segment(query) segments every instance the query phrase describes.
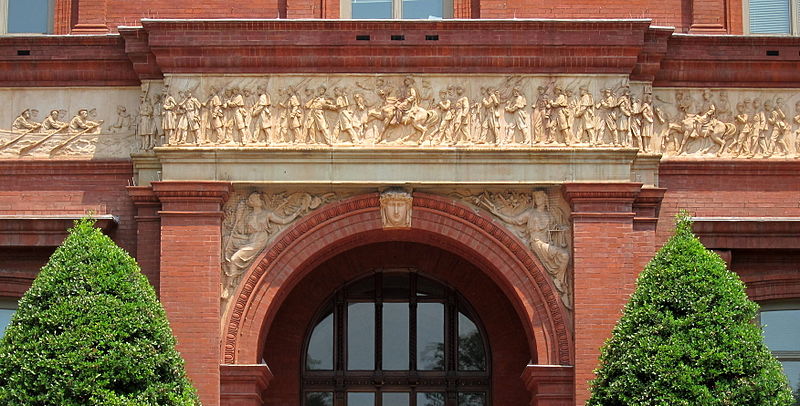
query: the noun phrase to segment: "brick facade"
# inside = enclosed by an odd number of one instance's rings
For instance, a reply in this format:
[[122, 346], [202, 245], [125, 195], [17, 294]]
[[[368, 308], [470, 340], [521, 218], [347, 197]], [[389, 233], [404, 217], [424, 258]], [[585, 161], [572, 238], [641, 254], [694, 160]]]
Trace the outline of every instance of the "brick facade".
[[[616, 322], [640, 271], [672, 231], [674, 214], [684, 209], [698, 217], [697, 235], [724, 257], [745, 282], [754, 301], [800, 299], [799, 239], [800, 159], [744, 159], [662, 158], [653, 181], [539, 182], [521, 179], [519, 184], [419, 185], [413, 193], [413, 220], [409, 229], [383, 229], [378, 191], [396, 184], [296, 184], [265, 179], [254, 182], [234, 182], [224, 171], [198, 180], [140, 182], [140, 162], [135, 160], [78, 160], [0, 159], [0, 297], [20, 297], [65, 233], [49, 216], [109, 215], [107, 233], [135, 256], [166, 308], [189, 374], [206, 406], [300, 405], [302, 353], [310, 321], [333, 292], [349, 281], [380, 267], [413, 267], [455, 288], [471, 304], [482, 323], [491, 348], [493, 406], [559, 406], [584, 404], [600, 348]], [[56, 1], [54, 32], [62, 34], [107, 34], [95, 36], [0, 37], [0, 87], [24, 90], [29, 88], [138, 86], [145, 81], [200, 74], [258, 75], [327, 73], [614, 75], [657, 88], [800, 89], [800, 38], [681, 35], [743, 32], [739, 0], [587, 3], [577, 1], [555, 4], [533, 1], [455, 0], [454, 15], [459, 18], [631, 18], [626, 20], [469, 20], [426, 22], [290, 20], [300, 18], [339, 18], [338, 1], [261, 0], [232, 7], [231, 2], [211, 1], [135, 2], [111, 0]], [[225, 202], [233, 192], [261, 188], [279, 191], [321, 188], [349, 194], [311, 211], [279, 233], [245, 269], [227, 310], [220, 311], [221, 265]], [[485, 210], [472, 208], [452, 195], [456, 186], [488, 189], [552, 187], [567, 203], [571, 232], [572, 309], [565, 307], [542, 261], [520, 237]], [[266, 20], [208, 21], [199, 18], [257, 18]], [[404, 35], [403, 43], [391, 39], [391, 35]]]

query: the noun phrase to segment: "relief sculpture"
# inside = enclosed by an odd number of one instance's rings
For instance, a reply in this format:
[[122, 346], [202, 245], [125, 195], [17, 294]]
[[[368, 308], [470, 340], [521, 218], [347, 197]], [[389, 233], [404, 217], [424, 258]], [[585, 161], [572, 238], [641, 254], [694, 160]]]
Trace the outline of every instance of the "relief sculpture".
[[551, 278], [556, 289], [559, 293], [563, 303], [568, 308], [572, 308], [569, 266], [571, 255], [570, 243], [571, 239], [568, 217], [554, 193], [549, 193], [545, 190], [535, 190], [531, 191], [517, 191], [469, 193], [456, 193], [456, 196], [476, 206], [487, 210], [507, 225], [508, 228], [524, 242], [540, 261]]
[[222, 285], [221, 298], [224, 306], [236, 289], [241, 278], [252, 262], [280, 231], [305, 214], [334, 199], [335, 193], [315, 194], [300, 192], [285, 192], [277, 193], [253, 192], [248, 194], [238, 194], [228, 201], [225, 207], [225, 218], [223, 223], [222, 258]]
[[[32, 109], [24, 109], [13, 121], [9, 130], [0, 130], [0, 155], [23, 157], [27, 156], [36, 157], [51, 157], [85, 155], [93, 154], [101, 136], [104, 120], [95, 120], [96, 110], [82, 108], [77, 110], [71, 118], [64, 122], [68, 112], [64, 110], [50, 110], [41, 122], [37, 120], [38, 110]], [[131, 117], [124, 106], [117, 106], [118, 117], [110, 132], [125, 132], [132, 129]]]
[[[168, 86], [159, 101], [162, 127], [169, 146], [199, 145], [251, 147], [319, 147], [345, 146], [426, 148], [435, 147], [511, 148], [515, 147], [634, 148], [643, 153], [658, 153], [667, 156], [690, 156], [736, 158], [796, 157], [800, 127], [797, 114], [791, 115], [784, 104], [794, 95], [753, 97], [708, 89], [655, 89], [646, 84], [629, 83], [622, 79], [595, 81], [591, 79], [548, 77], [438, 78], [433, 80], [411, 76], [387, 75], [358, 77], [256, 77], [246, 83], [232, 79], [216, 78], [204, 86], [197, 82]], [[155, 106], [142, 107], [140, 122], [146, 122], [157, 115]], [[152, 125], [140, 125], [144, 138], [150, 137]], [[142, 149], [151, 149], [158, 143], [142, 141]]]

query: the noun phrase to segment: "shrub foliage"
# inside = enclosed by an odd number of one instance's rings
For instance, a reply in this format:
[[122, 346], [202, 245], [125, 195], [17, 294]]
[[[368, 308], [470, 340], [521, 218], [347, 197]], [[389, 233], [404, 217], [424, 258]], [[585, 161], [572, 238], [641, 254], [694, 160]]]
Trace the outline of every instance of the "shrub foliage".
[[639, 276], [637, 286], [610, 338], [601, 350], [600, 366], [592, 383], [592, 394], [587, 406], [643, 406], [647, 405], [692, 406], [730, 405], [755, 406], [790, 406], [793, 402], [793, 397], [780, 365], [764, 344], [761, 329], [753, 322], [759, 306], [747, 298], [743, 284], [736, 274], [728, 270], [723, 260], [705, 248], [691, 231], [691, 222], [684, 214], [678, 217], [676, 233], [660, 250]]
[[152, 287], [141, 273], [135, 261], [109, 238], [93, 227], [93, 221], [83, 220], [76, 223], [70, 234], [42, 269], [32, 286], [19, 302], [19, 308], [0, 343], [0, 405], [105, 405], [198, 405], [197, 396], [185, 374], [182, 359], [175, 348], [175, 340], [165, 315]]

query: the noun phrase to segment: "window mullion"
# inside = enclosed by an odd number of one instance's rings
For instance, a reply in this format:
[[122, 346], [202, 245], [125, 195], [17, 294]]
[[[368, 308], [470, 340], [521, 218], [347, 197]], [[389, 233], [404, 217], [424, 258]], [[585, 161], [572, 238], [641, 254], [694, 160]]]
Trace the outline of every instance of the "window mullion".
[[403, 13], [402, 15], [403, 9], [403, 0], [393, 0], [393, 18], [398, 19], [402, 19], [403, 17]]
[[382, 371], [383, 369], [382, 357], [383, 331], [383, 304], [384, 300], [383, 293], [383, 273], [379, 273], [376, 275], [376, 279], [375, 322], [375, 346], [374, 367], [376, 371]]

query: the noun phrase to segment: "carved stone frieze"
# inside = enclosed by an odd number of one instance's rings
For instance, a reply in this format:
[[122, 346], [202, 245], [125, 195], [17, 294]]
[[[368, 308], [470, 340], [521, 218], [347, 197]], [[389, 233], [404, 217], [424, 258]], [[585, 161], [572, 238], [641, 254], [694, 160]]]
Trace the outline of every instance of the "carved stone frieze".
[[222, 271], [222, 283], [221, 294], [223, 311], [228, 300], [235, 291], [242, 276], [252, 262], [277, 234], [304, 215], [337, 197], [336, 193], [310, 193], [298, 191], [290, 192], [271, 192], [253, 191], [248, 193], [236, 192], [226, 203], [224, 210], [225, 217], [223, 222], [221, 267]]
[[0, 108], [0, 119], [8, 124], [0, 124], [0, 158], [79, 158], [127, 158], [133, 150], [133, 141], [136, 128], [137, 107], [132, 101], [136, 93], [130, 88], [89, 89], [75, 88], [0, 89], [0, 96], [4, 101], [4, 108]]
[[725, 90], [703, 89], [658, 89], [654, 95], [657, 102], [654, 112], [654, 144], [656, 151], [671, 156], [689, 156], [735, 158], [778, 158], [797, 157], [800, 146], [800, 96], [796, 90]]
[[756, 157], [793, 157], [797, 155], [797, 135], [800, 130], [800, 111], [791, 115], [787, 106], [800, 99], [794, 91], [732, 91], [653, 89], [645, 83], [630, 82], [622, 76], [448, 75], [353, 75], [321, 76], [273, 75], [261, 77], [172, 76], [159, 100], [165, 141], [170, 146], [192, 145], [303, 148], [341, 146], [430, 148], [437, 147], [508, 148], [531, 147], [621, 147], [673, 156], [697, 154], [709, 157], [743, 158]]
[[558, 292], [564, 305], [568, 308], [572, 308], [572, 294], [569, 267], [571, 256], [571, 228], [566, 203], [560, 196], [556, 189], [536, 189], [532, 191], [521, 191], [509, 190], [500, 192], [484, 191], [456, 191], [454, 196], [472, 205], [489, 211], [528, 246], [545, 268]]

